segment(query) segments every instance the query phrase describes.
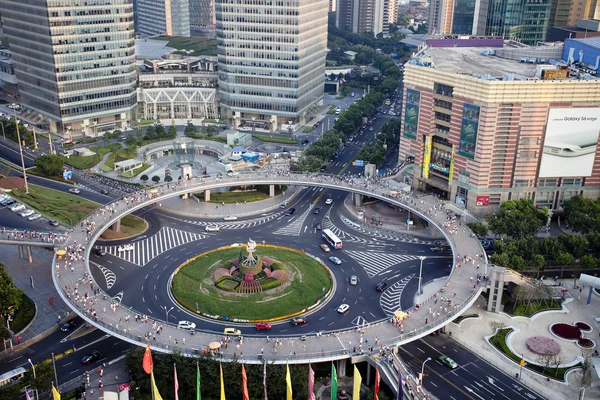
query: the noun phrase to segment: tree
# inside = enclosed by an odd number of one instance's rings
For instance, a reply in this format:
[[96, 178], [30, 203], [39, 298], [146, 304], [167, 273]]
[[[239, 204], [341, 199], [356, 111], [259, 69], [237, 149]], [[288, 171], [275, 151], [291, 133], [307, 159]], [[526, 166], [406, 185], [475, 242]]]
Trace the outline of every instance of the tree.
[[11, 314], [13, 310], [20, 307], [22, 299], [23, 291], [22, 289], [16, 287], [12, 278], [8, 273], [3, 264], [0, 264], [0, 315], [5, 322], [9, 314]]
[[596, 258], [592, 255], [591, 254], [587, 254], [583, 256], [582, 256], [580, 260], [580, 263], [582, 267], [587, 268], [595, 268], [598, 263]]
[[503, 329], [505, 326], [506, 325], [502, 322], [498, 321], [491, 321], [490, 320], [489, 325], [492, 331], [492, 333], [494, 333], [499, 330]]
[[111, 132], [107, 131], [103, 133], [103, 140], [105, 144], [105, 145], [109, 143], [112, 138], [112, 136]]
[[144, 174], [140, 177], [140, 180], [145, 183], [145, 181], [146, 183], [149, 179], [148, 175]]
[[26, 371], [23, 381], [24, 384], [35, 390], [36, 389], [40, 392], [46, 392], [51, 390], [51, 386], [54, 381], [54, 369], [51, 363], [39, 363], [35, 365], [35, 378], [34, 378], [32, 369]]
[[565, 212], [565, 216], [571, 228], [576, 232], [587, 233], [600, 232], [600, 199], [594, 200], [579, 195], [573, 197], [567, 201], [563, 202], [562, 206]]
[[167, 135], [167, 131], [166, 130], [162, 124], [157, 124], [155, 128], [155, 132], [157, 137], [160, 138], [164, 137]]
[[158, 175], [154, 175], [151, 180], [155, 183], [158, 183], [160, 181], [160, 177]]
[[187, 136], [192, 136], [198, 133], [198, 130], [196, 126], [191, 123], [188, 123], [184, 130], [184, 134]]
[[468, 227], [472, 230], [474, 234], [481, 238], [485, 238], [487, 236], [488, 232], [488, 228], [486, 224], [482, 222], [478, 221], [468, 224]]
[[488, 218], [488, 224], [491, 231], [498, 235], [503, 235], [515, 238], [533, 238], [539, 230], [547, 221], [549, 213], [546, 207], [541, 208], [537, 208], [531, 200], [524, 199], [518, 200], [510, 200], [505, 202], [500, 205], [500, 210]]
[[309, 155], [305, 155], [296, 165], [296, 170], [300, 171], [309, 172], [318, 172], [323, 164], [323, 160], [315, 156]]
[[134, 158], [137, 156], [138, 148], [137, 144], [131, 144], [126, 147], [125, 152], [126, 157], [130, 158]]
[[582, 349], [582, 355], [584, 359], [582, 363], [582, 369], [577, 376], [577, 380], [580, 386], [586, 388], [591, 384], [592, 380], [592, 374], [594, 367], [592, 361], [592, 349]]
[[563, 252], [558, 254], [555, 258], [555, 262], [562, 267], [561, 270], [561, 278], [564, 272], [564, 267], [572, 265], [574, 261], [574, 256], [569, 253]]
[[505, 267], [509, 267], [510, 261], [509, 255], [506, 253], [493, 253], [491, 257], [491, 262], [496, 265]]
[[173, 125], [171, 125], [168, 130], [167, 133], [169, 137], [176, 137], [177, 135], [177, 130], [175, 126]]
[[61, 174], [64, 168], [64, 156], [48, 154], [46, 155], [40, 156], [35, 159], [35, 166], [43, 175], [48, 176], [55, 176]]
[[543, 255], [539, 254], [533, 254], [529, 260], [529, 264], [531, 268], [537, 271], [537, 278], [539, 278], [540, 271], [545, 265], [545, 258]]
[[165, 182], [172, 182], [173, 180], [172, 176], [170, 175], [166, 175], [164, 179]]
[[150, 140], [157, 136], [155, 127], [153, 126], [155, 125], [151, 125], [146, 128], [146, 130], [145, 137]]

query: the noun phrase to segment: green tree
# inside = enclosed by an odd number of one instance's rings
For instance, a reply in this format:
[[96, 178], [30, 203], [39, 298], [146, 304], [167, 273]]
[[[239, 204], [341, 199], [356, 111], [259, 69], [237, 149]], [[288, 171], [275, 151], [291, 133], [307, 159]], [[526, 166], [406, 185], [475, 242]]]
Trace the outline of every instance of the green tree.
[[165, 182], [172, 182], [173, 180], [172, 176], [170, 175], [166, 175], [164, 179]]
[[156, 129], [154, 125], [151, 125], [146, 128], [145, 136], [149, 141], [157, 136]]
[[488, 228], [486, 224], [480, 221], [478, 221], [468, 224], [468, 227], [472, 230], [474, 234], [481, 238], [485, 238], [487, 236], [488, 232]]
[[579, 195], [573, 197], [562, 204], [565, 214], [565, 216], [571, 228], [576, 232], [587, 233], [600, 232], [600, 199], [594, 200]]
[[160, 138], [167, 136], [167, 132], [165, 128], [162, 124], [157, 124], [155, 128], [155, 132], [157, 137]]
[[37, 157], [34, 162], [36, 167], [43, 175], [48, 176], [53, 176], [60, 175], [64, 168], [64, 156], [48, 154], [41, 156]]
[[545, 259], [543, 255], [539, 254], [533, 254], [529, 260], [529, 264], [531, 268], [537, 271], [537, 276], [539, 279], [539, 274], [541, 269], [545, 266]]
[[583, 255], [580, 259], [580, 263], [583, 268], [594, 268], [598, 265], [598, 261], [597, 260], [594, 256], [590, 254], [585, 254], [587, 255]]
[[13, 310], [20, 307], [22, 299], [23, 291], [22, 289], [16, 287], [12, 278], [2, 263], [0, 266], [0, 315], [5, 322], [8, 316]]
[[148, 175], [144, 174], [140, 177], [140, 180], [145, 183], [145, 181], [146, 183], [149, 179]]
[[514, 270], [519, 271], [524, 269], [526, 265], [525, 260], [519, 255], [514, 254], [510, 256], [510, 265]]
[[46, 392], [51, 390], [51, 386], [54, 381], [54, 369], [51, 363], [39, 363], [35, 365], [35, 378], [33, 375], [33, 370], [31, 369], [26, 371], [23, 381], [24, 385], [29, 387], [35, 390], [36, 389], [40, 392]]
[[112, 136], [111, 132], [107, 131], [103, 133], [103, 141], [105, 145], [109, 143], [112, 138]]
[[548, 211], [546, 207], [538, 209], [531, 200], [524, 199], [518, 200], [510, 200], [505, 202], [500, 205], [500, 210], [488, 218], [488, 225], [491, 231], [498, 235], [503, 235], [515, 238], [530, 238], [535, 236], [541, 227], [545, 225], [548, 217]]
[[302, 157], [300, 161], [296, 164], [296, 170], [300, 171], [309, 172], [318, 172], [323, 164], [323, 160], [318, 157], [310, 155]]
[[168, 136], [173, 138], [177, 136], [177, 130], [175, 126], [173, 125], [171, 125], [168, 130], [167, 133]]
[[129, 134], [124, 141], [126, 146], [133, 145], [133, 144], [137, 144], [137, 140], [135, 136], [131, 134]]
[[154, 183], [158, 183], [160, 181], [160, 177], [158, 175], [154, 175], [152, 178], [152, 180]]
[[134, 158], [136, 157], [138, 152], [138, 148], [137, 144], [131, 144], [126, 147], [125, 152], [126, 157], [130, 158]]
[[496, 265], [505, 267], [509, 267], [510, 261], [509, 255], [506, 253], [494, 253], [491, 257], [491, 262]]
[[188, 123], [184, 130], [184, 134], [187, 136], [192, 136], [198, 133], [198, 130], [196, 126], [191, 123]]

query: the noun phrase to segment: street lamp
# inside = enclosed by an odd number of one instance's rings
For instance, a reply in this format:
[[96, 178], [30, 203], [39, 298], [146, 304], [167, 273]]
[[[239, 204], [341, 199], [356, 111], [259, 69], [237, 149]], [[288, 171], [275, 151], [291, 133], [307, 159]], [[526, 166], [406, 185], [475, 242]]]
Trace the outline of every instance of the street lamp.
[[[34, 365], [31, 360], [32, 359], [28, 359], [29, 364], [32, 366], [33, 373], [34, 377], [34, 379], [37, 379], [36, 374], [35, 366]], [[39, 400], [39, 396], [37, 388], [36, 389], [35, 391], [36, 395], [36, 400]], [[37, 384], [36, 385], [37, 387]]]
[[420, 262], [419, 282], [418, 287], [418, 297], [417, 301], [419, 304], [420, 296], [422, 293], [422, 275], [423, 261], [427, 258], [424, 256], [419, 256]]
[[425, 363], [431, 360], [431, 357], [429, 357], [423, 362], [422, 367], [422, 369], [419, 381], [419, 385], [422, 386], [423, 386], [423, 381], [424, 369]]
[[251, 117], [253, 123], [252, 132], [253, 136], [255, 133], [255, 123], [256, 117]]
[[17, 135], [19, 145], [21, 161], [23, 173], [23, 177], [25, 181], [25, 184], [26, 194], [29, 194], [27, 178], [26, 171], [24, 164], [24, 159], [22, 145], [18, 126], [19, 122], [16, 115], [16, 109], [14, 109], [15, 124]]
[[171, 308], [167, 310], [167, 307], [166, 306], [162, 306], [163, 310], [164, 309], [166, 313], [166, 320], [168, 323], [168, 316], [169, 312], [175, 307], [171, 307]]

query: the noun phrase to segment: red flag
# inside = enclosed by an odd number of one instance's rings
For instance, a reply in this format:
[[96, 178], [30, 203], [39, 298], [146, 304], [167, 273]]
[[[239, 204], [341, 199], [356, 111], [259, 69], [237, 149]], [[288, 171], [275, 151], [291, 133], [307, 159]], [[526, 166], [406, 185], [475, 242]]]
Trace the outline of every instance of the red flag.
[[178, 397], [178, 391], [179, 387], [177, 375], [176, 368], [175, 364], [174, 367], [174, 380], [175, 396], [175, 400], [179, 400]]
[[374, 400], [379, 400], [378, 394], [380, 386], [380, 380], [381, 380], [379, 372], [377, 368], [376, 369], [375, 385], [374, 392]]
[[308, 379], [308, 400], [316, 400], [315, 394], [314, 391], [314, 385], [315, 375], [310, 363], [309, 362]]
[[153, 363], [152, 359], [150, 346], [148, 342], [147, 346], [143, 359], [142, 366], [144, 370], [147, 374], [151, 373], [153, 369]]
[[242, 388], [243, 392], [242, 394], [243, 400], [249, 400], [249, 397], [247, 385], [247, 377], [245, 369], [244, 364], [242, 364]]
[[30, 397], [28, 389], [26, 389], [25, 392], [26, 396], [26, 400], [31, 400], [31, 397]]

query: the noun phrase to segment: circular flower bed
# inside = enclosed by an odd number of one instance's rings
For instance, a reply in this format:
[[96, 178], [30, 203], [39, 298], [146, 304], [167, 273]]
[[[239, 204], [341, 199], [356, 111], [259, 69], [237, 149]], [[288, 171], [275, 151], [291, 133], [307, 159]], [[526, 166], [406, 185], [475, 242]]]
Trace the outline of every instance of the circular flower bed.
[[537, 354], [546, 355], [555, 355], [559, 353], [561, 349], [559, 344], [554, 340], [550, 338], [538, 336], [534, 336], [527, 339], [526, 344], [529, 349], [533, 352]]
[[591, 340], [586, 338], [582, 338], [577, 341], [577, 343], [578, 345], [583, 348], [591, 348], [595, 347], [595, 345], [594, 341]]
[[580, 328], [576, 326], [570, 324], [560, 323], [556, 323], [551, 326], [550, 329], [552, 333], [561, 338], [569, 340], [577, 340], [581, 338], [582, 334]]
[[592, 329], [587, 323], [581, 322], [576, 322], [574, 325], [580, 329], [581, 331], [590, 332], [592, 331]]

